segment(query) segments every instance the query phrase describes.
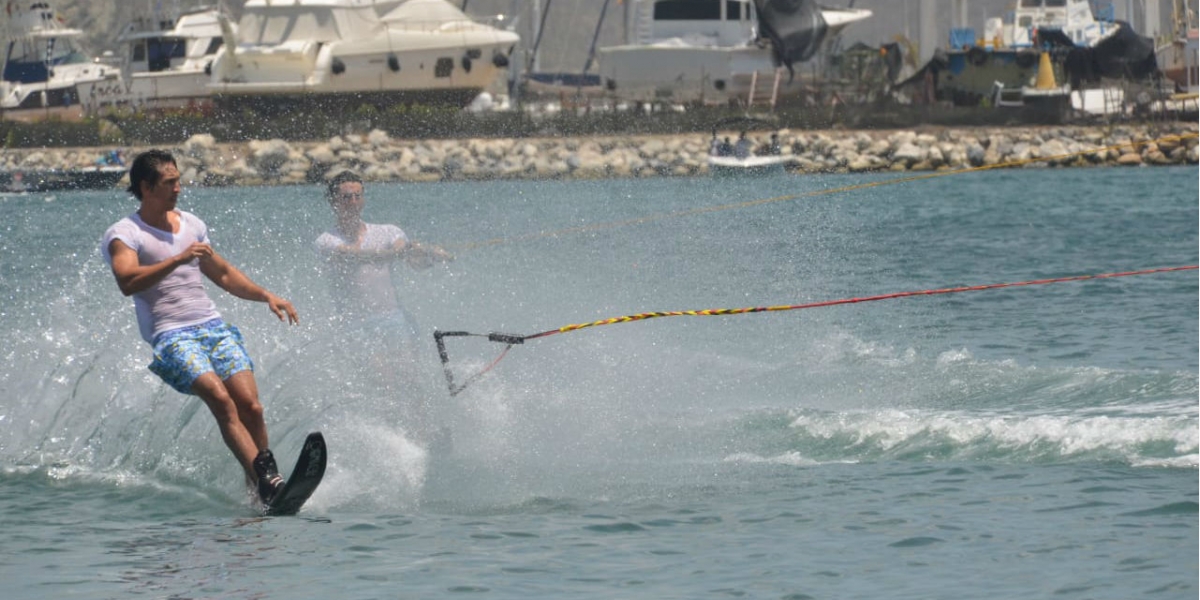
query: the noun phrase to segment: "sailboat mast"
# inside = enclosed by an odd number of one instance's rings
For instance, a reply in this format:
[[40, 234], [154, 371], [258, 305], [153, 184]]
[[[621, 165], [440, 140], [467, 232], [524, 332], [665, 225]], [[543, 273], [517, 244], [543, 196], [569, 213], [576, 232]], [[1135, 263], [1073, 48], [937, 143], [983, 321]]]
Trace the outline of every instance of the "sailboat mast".
[[[611, 0], [605, 0], [602, 6], [601, 12], [598, 20], [585, 64], [581, 75], [585, 75], [589, 69], [594, 58], [598, 38], [610, 1]], [[582, 86], [582, 76], [581, 78], [580, 86]]]
[[[532, 49], [532, 54], [530, 58], [530, 72], [536, 72], [540, 67], [538, 59], [538, 51], [545, 28], [546, 19], [548, 15], [551, 4], [551, 0], [546, 0], [544, 7], [541, 11], [541, 15], [536, 34], [535, 40]], [[535, 6], [538, 0], [534, 0]]]

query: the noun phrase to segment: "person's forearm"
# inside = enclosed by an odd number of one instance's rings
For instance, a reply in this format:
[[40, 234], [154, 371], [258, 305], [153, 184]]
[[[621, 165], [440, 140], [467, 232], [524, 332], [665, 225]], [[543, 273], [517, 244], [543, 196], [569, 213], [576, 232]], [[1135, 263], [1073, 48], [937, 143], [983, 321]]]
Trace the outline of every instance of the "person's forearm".
[[236, 297], [247, 300], [263, 302], [269, 302], [270, 293], [254, 282], [247, 276], [222, 258], [214, 254], [210, 259], [202, 260], [201, 265], [202, 272], [213, 282], [227, 292]]
[[268, 302], [271, 293], [254, 282], [248, 276], [231, 266], [222, 277], [215, 283], [223, 289], [236, 297], [247, 300], [262, 302]]
[[393, 247], [366, 250], [357, 248], [343, 246], [334, 249], [329, 252], [332, 259], [355, 262], [389, 261], [404, 255], [408, 249], [400, 249]]
[[140, 266], [116, 277], [119, 289], [126, 296], [130, 296], [150, 288], [160, 282], [181, 265], [178, 257], [172, 257], [152, 265]]

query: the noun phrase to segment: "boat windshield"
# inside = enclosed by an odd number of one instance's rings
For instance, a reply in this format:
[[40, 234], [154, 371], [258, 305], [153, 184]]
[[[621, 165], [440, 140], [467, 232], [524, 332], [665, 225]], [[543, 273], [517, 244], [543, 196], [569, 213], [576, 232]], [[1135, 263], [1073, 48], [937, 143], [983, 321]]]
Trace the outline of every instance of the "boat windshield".
[[150, 38], [138, 41], [133, 47], [132, 61], [140, 63], [146, 61], [149, 71], [162, 71], [170, 68], [172, 58], [184, 58], [186, 54], [186, 39], [165, 37], [163, 38]]
[[44, 55], [39, 56], [34, 46], [41, 46], [27, 43], [15, 42], [10, 42], [7, 57], [2, 76], [5, 81], [24, 83], [35, 83], [49, 81], [51, 73], [51, 67], [72, 64], [77, 64], [89, 62], [86, 56], [68, 47], [67, 51], [54, 53], [48, 58]]
[[664, 0], [654, 4], [654, 20], [722, 20], [722, 8], [725, 8], [725, 19], [736, 20], [748, 18], [749, 4], [735, 0], [702, 0], [698, 1], [684, 0]]
[[52, 37], [48, 38], [24, 38], [10, 42], [7, 59], [11, 62], [34, 63], [42, 63], [54, 65], [69, 64], [88, 62], [88, 58], [78, 51], [70, 38], [64, 37]]
[[239, 36], [241, 42], [256, 45], [276, 45], [292, 40], [327, 42], [340, 40], [337, 24], [330, 9], [306, 7], [301, 10], [276, 10], [257, 12], [246, 12], [239, 23]]

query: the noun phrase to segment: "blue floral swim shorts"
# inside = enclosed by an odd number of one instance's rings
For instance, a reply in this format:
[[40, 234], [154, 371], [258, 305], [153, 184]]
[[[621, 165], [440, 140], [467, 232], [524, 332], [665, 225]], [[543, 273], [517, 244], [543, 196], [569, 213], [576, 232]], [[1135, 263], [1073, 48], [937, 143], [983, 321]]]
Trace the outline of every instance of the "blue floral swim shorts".
[[253, 364], [244, 347], [243, 338], [238, 328], [219, 319], [214, 319], [207, 322], [160, 333], [153, 341], [154, 361], [147, 367], [175, 390], [185, 394], [193, 394], [192, 385], [197, 378], [208, 372], [215, 372], [223, 381], [239, 371], [253, 370]]

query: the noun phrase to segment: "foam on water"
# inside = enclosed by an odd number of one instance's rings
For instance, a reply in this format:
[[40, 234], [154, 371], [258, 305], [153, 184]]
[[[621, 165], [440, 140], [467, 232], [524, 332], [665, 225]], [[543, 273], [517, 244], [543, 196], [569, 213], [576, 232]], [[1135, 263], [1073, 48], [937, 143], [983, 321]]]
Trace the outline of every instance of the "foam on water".
[[884, 411], [798, 414], [790, 424], [805, 446], [819, 445], [828, 453], [828, 442], [835, 442], [840, 451], [848, 455], [874, 458], [980, 460], [1008, 462], [1079, 460], [1122, 462], [1126, 464], [1145, 464], [1149, 461], [1164, 461], [1193, 466], [1198, 444], [1195, 416], [1130, 418], [1101, 415], [988, 415], [975, 412]]
[[[1026, 598], [1065, 595], [1115, 600], [1146, 595], [1195, 597], [1198, 308], [1195, 272], [731, 317], [657, 319], [530, 340], [458, 396], [449, 396], [430, 334], [433, 329], [525, 333], [643, 311], [778, 305], [903, 291], [1196, 263], [1197, 179], [1191, 168], [990, 172], [579, 231], [572, 228], [887, 179], [888, 174], [775, 178], [745, 182], [675, 179], [590, 182], [468, 182], [431, 185], [370, 185], [369, 221], [400, 223], [414, 239], [458, 247], [455, 263], [421, 272], [399, 270], [397, 288], [423, 333], [403, 359], [378, 351], [379, 339], [343, 328], [310, 244], [331, 220], [317, 187], [189, 190], [182, 205], [207, 219], [219, 251], [260, 283], [297, 303], [302, 325], [282, 327], [264, 307], [215, 294], [220, 311], [246, 333], [279, 465], [288, 471], [307, 431], [322, 429], [331, 447], [327, 479], [299, 519], [256, 519], [240, 475], [203, 403], [168, 389], [145, 369], [150, 355], [95, 246], [103, 227], [133, 210], [118, 194], [62, 194], [52, 203], [29, 197], [0, 200], [0, 508], [8, 534], [0, 556], [6, 598], [254, 596], [260, 590], [306, 597], [443, 596], [477, 591], [493, 598], [744, 597]], [[472, 337], [452, 340], [450, 366], [459, 382], [492, 362], [503, 346]]]
[[[1160, 298], [1173, 293], [1194, 303], [1194, 288], [1148, 277], [1143, 286], [1116, 282], [1020, 295], [1015, 292], [782, 314], [624, 325], [526, 344], [460, 397], [447, 398], [430, 340], [422, 338], [415, 362], [393, 366], [406, 381], [361, 377], [363, 359], [346, 349], [374, 343], [339, 332], [310, 242], [330, 218], [319, 203], [294, 201], [276, 190], [190, 190], [183, 201], [207, 217], [223, 254], [303, 307], [300, 328], [281, 327], [261, 306], [221, 299], [219, 308], [248, 334], [276, 447], [290, 448], [310, 429], [325, 428], [335, 451], [330, 460], [351, 480], [372, 472], [379, 487], [360, 490], [367, 505], [384, 497], [417, 504], [428, 476], [431, 435], [410, 423], [412, 406], [428, 406], [454, 433], [454, 452], [474, 464], [519, 476], [549, 462], [567, 465], [607, 460], [703, 460], [732, 456], [825, 461], [944, 458], [1014, 461], [1097, 460], [1139, 465], [1195, 465], [1197, 377], [1170, 362], [1157, 369], [1112, 367], [1106, 359], [1125, 347], [1136, 353], [1135, 366], [1154, 360], [1154, 333], [1163, 320], [1194, 317], [1195, 306], [1173, 314]], [[448, 267], [425, 272], [398, 271], [404, 297], [428, 332], [432, 327], [519, 331], [655, 308], [685, 308], [818, 299], [916, 287], [896, 274], [929, 270], [948, 274], [936, 283], [983, 282], [990, 274], [974, 271], [981, 257], [958, 261], [944, 250], [971, 243], [1019, 255], [1010, 232], [1024, 221], [1019, 208], [977, 205], [969, 198], [924, 208], [918, 219], [892, 204], [812, 202], [773, 205], [740, 215], [699, 216], [576, 236], [549, 236], [466, 253]], [[0, 336], [9, 368], [0, 377], [6, 399], [0, 418], [0, 451], [9, 461], [77, 465], [199, 482], [234, 479], [203, 404], [170, 391], [144, 369], [148, 359], [131, 314], [94, 247], [99, 228], [130, 210], [132, 205], [68, 195], [51, 204], [8, 197], [0, 207], [23, 234], [6, 233], [0, 245], [29, 259], [6, 265], [7, 320]], [[520, 184], [499, 184], [516, 193], [475, 197], [486, 185], [422, 187], [419, 195], [441, 195], [424, 203], [376, 202], [374, 220], [402, 222], [418, 239], [465, 240], [494, 238], [480, 223], [531, 232], [612, 219], [612, 208], [637, 216], [692, 206], [678, 191], [712, 203], [731, 198], [711, 186], [657, 182], [634, 188], [620, 184], [546, 184], [544, 192], [570, 188], [565, 200], [538, 198]], [[455, 340], [453, 368], [461, 379], [489, 364], [500, 347]], [[908, 239], [928, 239], [934, 253], [878, 262]], [[790, 414], [785, 444], [778, 429], [747, 427], [760, 414]], [[1120, 322], [1145, 332], [1146, 341], [1123, 344], [1104, 324]], [[1068, 306], [1113, 314], [1085, 331]], [[337, 496], [317, 497], [327, 507], [356, 502], [348, 480]], [[793, 192], [799, 180], [784, 180], [787, 190], [737, 190], [732, 199]], [[49, 210], [79, 227], [45, 230]], [[1049, 219], [1061, 229], [1093, 214], [1085, 212]], [[1075, 241], [1088, 256], [1104, 252], [1081, 232]], [[995, 276], [1041, 274], [1023, 262]], [[876, 261], [865, 276], [849, 276], [869, 259]], [[890, 229], [896, 219], [907, 219], [908, 233]], [[1059, 269], [1077, 271], [1073, 258], [1065, 255]], [[642, 198], [657, 193], [660, 206], [645, 207]], [[575, 277], [583, 269], [602, 286]], [[1131, 236], [1115, 266], [1124, 267]], [[1158, 265], [1173, 257], [1139, 257]], [[695, 281], [715, 290], [698, 295]]]
[[428, 466], [428, 450], [412, 440], [404, 430], [374, 423], [351, 420], [332, 424], [325, 431], [327, 438], [339, 441], [338, 453], [331, 453], [327, 470], [329, 475], [312, 500], [314, 508], [321, 511], [387, 507], [398, 510], [411, 510], [418, 505]]

